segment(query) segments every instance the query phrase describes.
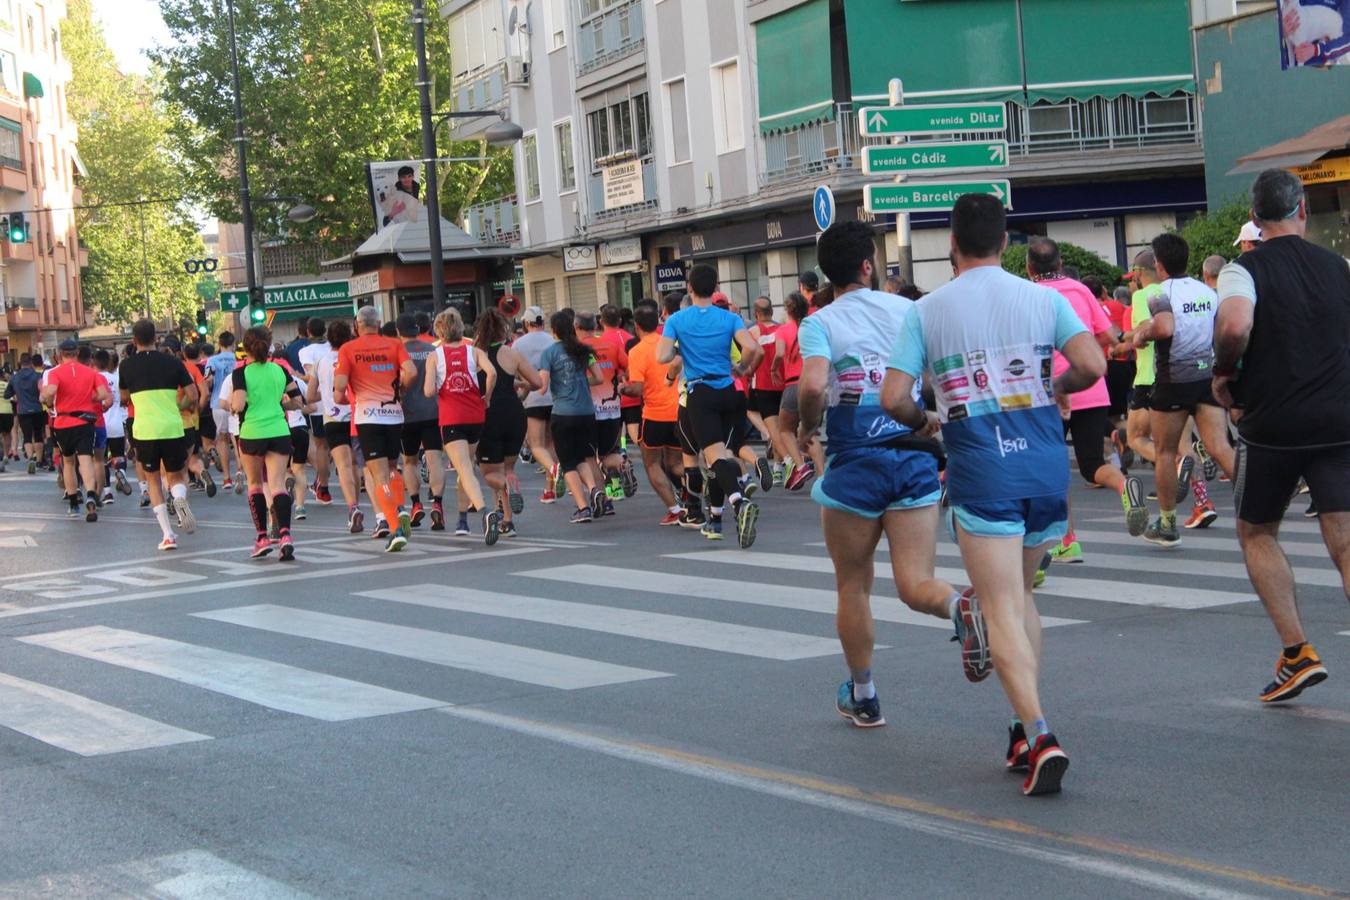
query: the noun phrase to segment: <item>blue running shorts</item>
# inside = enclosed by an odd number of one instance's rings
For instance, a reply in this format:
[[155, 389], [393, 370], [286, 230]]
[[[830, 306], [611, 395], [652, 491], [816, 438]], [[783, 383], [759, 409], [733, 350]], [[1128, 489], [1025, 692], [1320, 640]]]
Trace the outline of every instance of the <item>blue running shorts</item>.
[[941, 492], [937, 462], [933, 455], [920, 451], [874, 446], [843, 451], [828, 457], [824, 474], [813, 485], [811, 495], [821, 506], [839, 510], [870, 519], [879, 519], [886, 511], [922, 508], [938, 504]]
[[1024, 547], [1036, 547], [1049, 541], [1062, 539], [1068, 532], [1068, 503], [1065, 494], [1020, 500], [993, 501], [951, 506], [948, 526], [954, 541], [956, 537], [955, 522], [959, 522], [962, 530], [970, 534], [986, 537], [1022, 537]]

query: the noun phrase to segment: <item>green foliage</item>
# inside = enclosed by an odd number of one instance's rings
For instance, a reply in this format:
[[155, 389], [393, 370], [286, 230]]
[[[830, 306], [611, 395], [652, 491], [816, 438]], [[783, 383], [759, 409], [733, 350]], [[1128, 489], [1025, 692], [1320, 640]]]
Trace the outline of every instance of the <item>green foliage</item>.
[[1239, 249], [1233, 243], [1243, 224], [1249, 220], [1249, 205], [1247, 201], [1235, 198], [1212, 211], [1200, 214], [1185, 224], [1178, 233], [1189, 243], [1190, 251], [1188, 273], [1193, 277], [1200, 278], [1203, 260], [1210, 255], [1219, 255], [1229, 261], [1238, 255]]
[[[1103, 260], [1093, 252], [1074, 244], [1066, 242], [1059, 242], [1060, 253], [1065, 266], [1076, 268], [1080, 277], [1095, 275], [1110, 289], [1119, 283], [1122, 273], [1121, 269]], [[1027, 249], [1026, 244], [1010, 244], [1003, 254], [1002, 263], [1004, 270], [1024, 278], [1029, 277], [1026, 265]]]
[[64, 47], [73, 73], [66, 92], [69, 111], [79, 130], [79, 151], [89, 173], [81, 182], [83, 205], [124, 204], [143, 199], [169, 198], [169, 202], [140, 205], [109, 205], [78, 211], [80, 240], [89, 251], [89, 267], [82, 275], [86, 303], [104, 323], [124, 323], [143, 315], [147, 281], [153, 314], [159, 319], [192, 312], [199, 304], [192, 280], [181, 268], [184, 258], [202, 255], [202, 246], [184, 202], [179, 168], [168, 147], [169, 120], [149, 80], [120, 72], [93, 13], [90, 0], [70, 0], [62, 31]]
[[[368, 237], [373, 225], [364, 172], [367, 162], [421, 157], [419, 104], [409, 2], [400, 0], [236, 0], [238, 51], [252, 192], [256, 195], [298, 196], [320, 211], [314, 221], [299, 226], [284, 220], [285, 206], [255, 205], [260, 235], [287, 235], [305, 241], [343, 241]], [[228, 26], [223, 0], [159, 0], [173, 42], [152, 54], [163, 68], [162, 97], [178, 113], [172, 134], [185, 171], [187, 189], [220, 219], [239, 222]], [[491, 150], [479, 142], [446, 142], [437, 148], [440, 156], [476, 156], [483, 164], [444, 164], [439, 171], [443, 217], [452, 219], [477, 196], [494, 197], [512, 192], [511, 150]], [[429, 2], [426, 37], [434, 103], [450, 96], [448, 31]]]

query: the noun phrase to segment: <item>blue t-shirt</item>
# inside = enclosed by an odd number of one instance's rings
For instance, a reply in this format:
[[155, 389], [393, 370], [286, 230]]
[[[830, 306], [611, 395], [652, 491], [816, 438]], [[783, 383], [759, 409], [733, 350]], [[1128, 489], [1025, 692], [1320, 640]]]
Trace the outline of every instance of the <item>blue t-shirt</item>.
[[[841, 296], [800, 323], [798, 341], [803, 360], [814, 357], [827, 359], [831, 364], [827, 398], [826, 436], [830, 455], [859, 447], [884, 444], [911, 431], [891, 418], [881, 407], [880, 394], [887, 361], [913, 302], [909, 299], [868, 289], [861, 289]], [[914, 398], [922, 406], [919, 396], [921, 381], [915, 380]]]
[[214, 386], [217, 390], [231, 378], [236, 365], [236, 360], [233, 350], [218, 352], [206, 360], [206, 366], [208, 370], [214, 377]]
[[17, 413], [21, 415], [30, 415], [39, 413], [43, 411], [40, 399], [40, 390], [42, 371], [26, 366], [16, 370], [10, 380], [10, 387], [12, 391]]
[[744, 323], [738, 315], [716, 306], [691, 306], [675, 313], [665, 321], [662, 335], [678, 343], [678, 352], [683, 361], [683, 376], [688, 387], [700, 382], [716, 389], [732, 385], [731, 368], [731, 350], [736, 332], [744, 328]]
[[1069, 484], [1062, 421], [1052, 392], [1053, 351], [1086, 329], [1061, 293], [1017, 277], [991, 265], [970, 270], [918, 301], [908, 314], [888, 366], [916, 377], [930, 370], [950, 463], [947, 482], [952, 504], [1028, 499], [1066, 493]]
[[549, 387], [553, 400], [552, 411], [554, 415], [575, 416], [594, 415], [595, 411], [586, 369], [578, 366], [576, 362], [565, 350], [562, 344], [556, 342], [545, 349], [540, 358], [539, 369], [549, 371]]

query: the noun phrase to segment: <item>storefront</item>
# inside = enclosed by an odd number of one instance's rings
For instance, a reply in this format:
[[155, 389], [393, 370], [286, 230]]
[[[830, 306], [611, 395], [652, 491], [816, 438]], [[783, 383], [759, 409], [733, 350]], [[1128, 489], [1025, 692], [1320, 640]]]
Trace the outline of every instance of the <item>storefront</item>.
[[[274, 341], [288, 342], [298, 336], [309, 318], [348, 318], [353, 315], [354, 307], [347, 280], [325, 281], [269, 286], [264, 287], [264, 310], [267, 316], [262, 323], [272, 330]], [[221, 312], [246, 315], [248, 303], [247, 290], [228, 290], [220, 292]], [[240, 322], [243, 328], [249, 327], [253, 322]]]

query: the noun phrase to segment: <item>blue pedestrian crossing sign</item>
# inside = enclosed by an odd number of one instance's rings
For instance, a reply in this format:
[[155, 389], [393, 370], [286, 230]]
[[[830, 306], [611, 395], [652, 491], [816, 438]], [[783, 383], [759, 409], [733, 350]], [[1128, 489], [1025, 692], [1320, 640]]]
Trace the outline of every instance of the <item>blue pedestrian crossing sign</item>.
[[832, 191], [828, 186], [822, 185], [815, 188], [812, 205], [815, 222], [819, 230], [823, 231], [827, 229], [833, 224], [835, 216], [835, 202]]

